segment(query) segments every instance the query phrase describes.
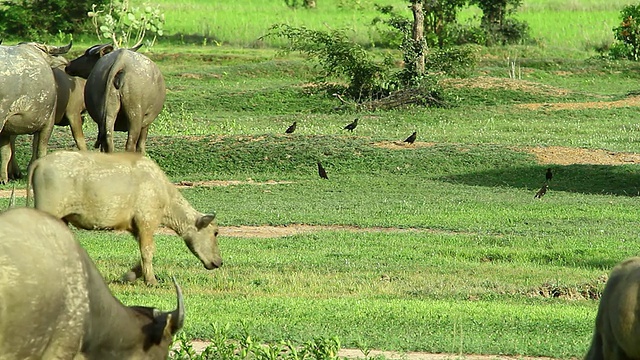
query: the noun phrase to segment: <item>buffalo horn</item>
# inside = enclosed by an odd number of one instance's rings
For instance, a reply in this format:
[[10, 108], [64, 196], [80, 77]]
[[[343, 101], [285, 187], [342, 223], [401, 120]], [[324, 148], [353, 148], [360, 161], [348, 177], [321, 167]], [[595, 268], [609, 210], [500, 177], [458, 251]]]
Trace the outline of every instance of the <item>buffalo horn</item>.
[[177, 308], [171, 312], [171, 331], [173, 335], [182, 328], [184, 324], [185, 312], [185, 308], [184, 301], [181, 289], [176, 280], [174, 276], [172, 279], [176, 290], [177, 296]]
[[71, 49], [72, 45], [72, 39], [69, 44], [65, 46], [58, 47], [54, 46], [48, 46], [47, 48], [47, 52], [52, 55], [58, 55], [65, 54]]
[[138, 41], [133, 47], [132, 47], [128, 49], [135, 52], [137, 52], [138, 49], [143, 46], [143, 44], [142, 39]]

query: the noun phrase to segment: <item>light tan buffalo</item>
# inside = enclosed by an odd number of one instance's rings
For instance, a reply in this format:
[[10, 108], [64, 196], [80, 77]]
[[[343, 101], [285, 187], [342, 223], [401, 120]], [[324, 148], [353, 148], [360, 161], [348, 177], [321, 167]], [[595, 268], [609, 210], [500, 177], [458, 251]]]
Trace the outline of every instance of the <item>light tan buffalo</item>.
[[153, 270], [152, 261], [155, 246], [153, 238], [154, 231], [163, 223], [181, 236], [192, 253], [201, 260], [206, 269], [215, 269], [223, 264], [217, 242], [218, 229], [214, 215], [201, 214], [192, 207], [154, 161], [138, 153], [104, 153], [81, 151], [76, 152], [62, 151], [50, 154], [36, 161], [29, 171], [29, 185], [34, 190], [34, 206], [82, 229], [104, 229], [127, 230], [138, 240], [142, 260], [125, 277], [132, 281], [143, 275], [147, 284], [157, 284]]
[[606, 284], [601, 298], [595, 323], [595, 328], [591, 346], [585, 358], [587, 360], [640, 360], [640, 257], [635, 257], [626, 260], [617, 265], [612, 271]]
[[0, 214], [0, 360], [15, 360], [65, 359], [74, 360], [166, 360], [173, 335], [183, 326], [185, 310], [180, 288], [176, 285], [178, 300], [177, 309], [171, 312], [162, 312], [153, 308], [137, 306], [126, 306], [113, 296], [92, 261], [64, 223], [50, 215], [35, 209], [21, 207], [8, 210]]

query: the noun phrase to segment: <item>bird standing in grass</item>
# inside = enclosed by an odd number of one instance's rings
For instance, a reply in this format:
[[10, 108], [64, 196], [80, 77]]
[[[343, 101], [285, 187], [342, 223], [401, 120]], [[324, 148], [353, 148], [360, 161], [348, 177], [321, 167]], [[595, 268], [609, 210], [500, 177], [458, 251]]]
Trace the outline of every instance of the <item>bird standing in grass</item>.
[[324, 179], [328, 179], [327, 173], [326, 172], [321, 163], [319, 161], [317, 162], [318, 172], [319, 176]]
[[347, 130], [348, 130], [352, 132], [357, 126], [358, 124], [358, 119], [357, 117], [354, 121], [348, 124], [342, 129]]
[[411, 135], [403, 141], [409, 144], [413, 144], [414, 143], [416, 139], [417, 133], [415, 130]]
[[552, 180], [553, 176], [552, 169], [550, 168], [548, 168], [546, 172], [546, 181], [548, 182]]
[[545, 195], [548, 188], [548, 184], [545, 183], [540, 189], [534, 196], [534, 198], [536, 198], [540, 199]]
[[296, 130], [297, 122], [295, 121], [286, 129], [285, 133], [288, 134], [290, 134], [294, 132]]

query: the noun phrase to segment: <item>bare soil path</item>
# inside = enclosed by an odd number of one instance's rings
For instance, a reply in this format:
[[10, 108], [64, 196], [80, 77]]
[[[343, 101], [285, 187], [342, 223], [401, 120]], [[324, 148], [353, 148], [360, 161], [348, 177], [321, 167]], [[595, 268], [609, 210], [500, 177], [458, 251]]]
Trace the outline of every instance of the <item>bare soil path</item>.
[[[425, 352], [401, 352], [391, 351], [371, 350], [367, 358], [373, 358], [381, 356], [390, 360], [551, 360], [554, 358], [544, 357], [511, 356], [497, 355], [460, 354], [427, 353]], [[338, 353], [338, 357], [350, 359], [363, 359], [366, 357], [361, 350], [355, 349], [341, 349]], [[207, 341], [195, 340], [190, 343], [195, 351], [199, 353], [211, 344]]]

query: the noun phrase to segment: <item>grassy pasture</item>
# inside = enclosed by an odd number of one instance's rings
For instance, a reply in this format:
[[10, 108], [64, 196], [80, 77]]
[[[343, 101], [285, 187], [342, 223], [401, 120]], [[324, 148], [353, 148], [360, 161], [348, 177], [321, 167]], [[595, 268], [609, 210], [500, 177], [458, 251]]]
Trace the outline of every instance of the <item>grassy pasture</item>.
[[[315, 10], [289, 9], [282, 0], [251, 0], [236, 2], [193, 0], [186, 2], [176, 2], [168, 0], [159, 0], [153, 3], [159, 3], [166, 15], [166, 28], [172, 43], [187, 43], [208, 47], [223, 44], [259, 48], [283, 45], [282, 39], [261, 38], [272, 24], [283, 23], [315, 29], [349, 29], [354, 40], [366, 45], [375, 45], [380, 39], [380, 29], [371, 26], [372, 20], [379, 15], [372, 5], [391, 5], [411, 16], [404, 0], [363, 0], [355, 2], [338, 0], [323, 0]], [[517, 18], [529, 22], [532, 35], [540, 45], [558, 56], [580, 57], [583, 51], [593, 51], [594, 47], [613, 42], [612, 28], [619, 24], [618, 14], [623, 5], [634, 4], [634, 0], [616, 0], [612, 1], [594, 0], [585, 1], [567, 0], [526, 0], [518, 12]], [[463, 21], [477, 22], [480, 11], [472, 8], [462, 12], [460, 16]], [[131, 3], [143, 2], [138, 0]]]
[[[484, 49], [480, 66], [472, 78], [442, 81], [451, 109], [413, 108], [382, 112], [335, 110], [338, 101], [310, 83], [317, 69], [295, 56], [282, 56], [272, 49], [162, 43], [146, 53], [160, 65], [168, 85], [166, 108], [150, 129], [148, 152], [174, 181], [227, 180], [288, 181], [272, 185], [241, 184], [222, 187], [195, 186], [182, 192], [200, 211], [216, 210], [221, 226], [260, 225], [291, 226], [295, 224], [352, 226], [270, 238], [220, 236], [224, 266], [212, 272], [204, 269], [176, 236], [158, 235], [154, 264], [161, 286], [153, 288], [116, 282], [137, 257], [136, 243], [126, 234], [76, 231], [118, 298], [127, 304], [153, 305], [168, 310], [175, 305], [170, 278], [175, 275], [185, 291], [188, 315], [184, 330], [189, 338], [211, 338], [214, 324], [229, 324], [237, 337], [245, 326], [258, 341], [272, 342], [287, 338], [299, 344], [318, 337], [339, 336], [344, 346], [355, 347], [364, 342], [372, 348], [389, 350], [522, 355], [566, 358], [583, 356], [589, 343], [604, 274], [621, 259], [638, 254], [638, 224], [637, 197], [640, 192], [638, 165], [586, 164], [542, 165], [525, 148], [558, 146], [640, 154], [638, 105], [593, 107], [585, 104], [629, 100], [626, 93], [638, 90], [638, 64], [593, 59], [580, 40], [568, 40], [572, 57], [561, 57], [552, 45]], [[185, 5], [169, 5], [184, 18], [166, 27], [208, 36], [194, 13], [215, 13], [216, 20], [236, 45], [249, 46], [258, 32], [250, 20], [242, 31], [231, 25], [243, 23], [227, 14], [237, 11], [234, 6], [192, 1]], [[598, 2], [541, 2], [526, 2], [523, 15], [567, 10], [568, 18], [584, 10], [617, 13], [616, 7]], [[74, 148], [68, 129], [55, 129], [50, 145], [53, 150]], [[555, 174], [548, 193], [541, 201], [532, 199], [550, 165]], [[506, 57], [518, 56], [523, 80], [507, 79]], [[29, 143], [19, 138], [18, 159], [24, 168], [29, 156]], [[336, 23], [362, 13], [345, 8], [332, 15]], [[331, 178], [327, 181], [317, 177], [315, 161], [322, 160]], [[395, 145], [416, 129], [419, 143], [411, 146]], [[357, 116], [362, 122], [352, 135], [341, 128]], [[88, 120], [84, 127], [90, 145], [96, 135], [95, 124]], [[245, 2], [269, 11], [278, 2]], [[284, 130], [294, 120], [299, 122], [296, 133], [285, 137]], [[556, 111], [553, 104], [583, 104]], [[117, 133], [117, 146], [122, 149], [124, 137]], [[537, 29], [543, 34], [558, 30]]]

